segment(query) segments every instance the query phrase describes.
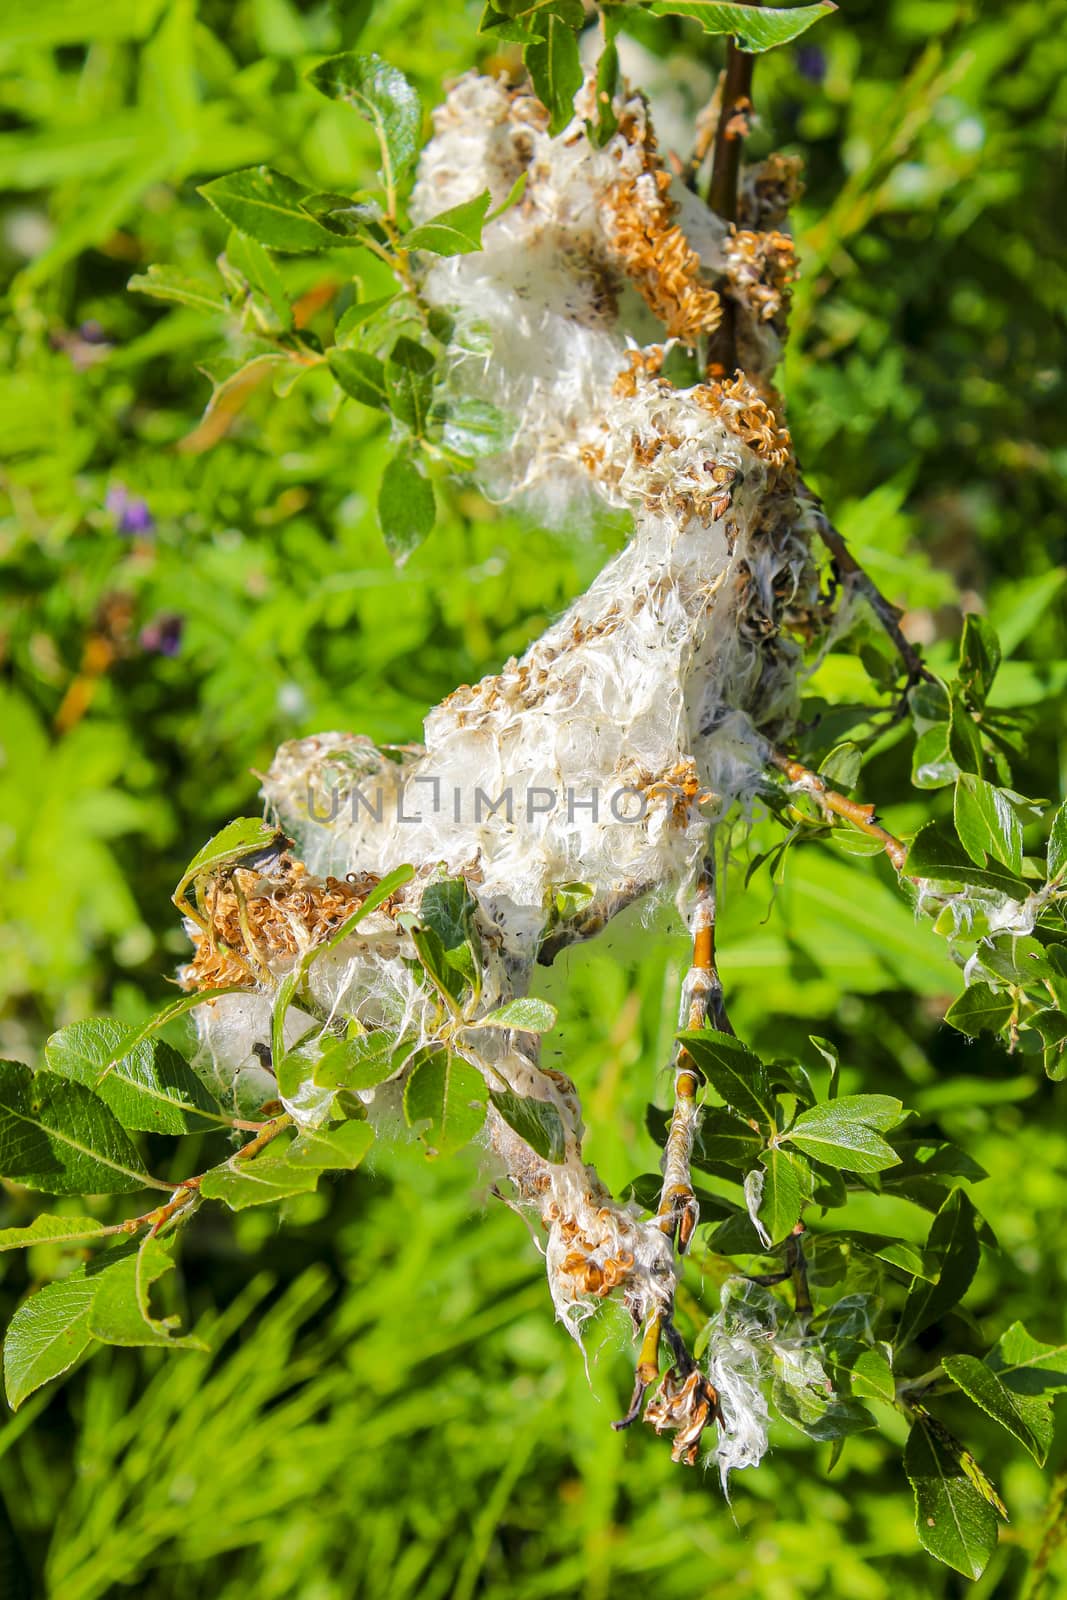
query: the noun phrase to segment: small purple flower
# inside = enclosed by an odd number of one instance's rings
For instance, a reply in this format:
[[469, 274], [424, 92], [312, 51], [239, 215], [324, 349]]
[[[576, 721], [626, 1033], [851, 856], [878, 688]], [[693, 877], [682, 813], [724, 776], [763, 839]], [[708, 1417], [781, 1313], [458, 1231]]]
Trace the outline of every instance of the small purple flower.
[[140, 634], [140, 643], [143, 651], [174, 657], [180, 653], [184, 626], [184, 619], [182, 615], [174, 613], [162, 613], [143, 628]]
[[101, 324], [96, 319], [89, 319], [80, 324], [78, 331], [80, 338], [86, 343], [92, 345], [107, 345], [111, 342]]
[[826, 57], [822, 48], [814, 44], [806, 44], [798, 47], [796, 55], [797, 68], [801, 76], [817, 86], [823, 82], [827, 69]]
[[129, 494], [124, 484], [115, 484], [108, 491], [105, 503], [106, 509], [115, 520], [117, 532], [125, 536], [142, 537], [150, 535], [155, 530], [155, 521], [145, 501]]

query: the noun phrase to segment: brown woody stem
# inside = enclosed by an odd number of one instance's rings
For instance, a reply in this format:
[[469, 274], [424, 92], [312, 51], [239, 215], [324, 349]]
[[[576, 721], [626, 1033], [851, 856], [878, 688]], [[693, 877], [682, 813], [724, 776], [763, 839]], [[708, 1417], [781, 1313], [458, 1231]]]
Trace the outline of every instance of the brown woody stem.
[[809, 794], [824, 812], [841, 817], [864, 834], [881, 842], [894, 867], [899, 872], [903, 871], [907, 855], [907, 847], [875, 821], [875, 807], [871, 804], [861, 804], [828, 788], [820, 776], [796, 761], [778, 752], [772, 752], [769, 762], [785, 775], [794, 786]]
[[923, 679], [932, 682], [932, 675], [924, 664], [918, 651], [905, 637], [900, 628], [900, 611], [883, 595], [849, 550], [843, 537], [830, 521], [818, 496], [801, 479], [798, 488], [798, 497], [808, 505], [815, 531], [832, 556], [836, 567], [846, 586], [861, 593], [873, 609], [881, 625], [893, 643], [907, 671], [909, 686]]

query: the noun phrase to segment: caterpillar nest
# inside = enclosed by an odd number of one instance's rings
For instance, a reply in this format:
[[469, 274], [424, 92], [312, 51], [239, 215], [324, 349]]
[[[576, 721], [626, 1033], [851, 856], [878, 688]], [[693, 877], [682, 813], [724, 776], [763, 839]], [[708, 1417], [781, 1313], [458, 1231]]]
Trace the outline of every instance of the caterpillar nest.
[[[422, 748], [382, 751], [353, 733], [332, 732], [282, 746], [263, 786], [267, 804], [297, 848], [260, 868], [240, 868], [214, 883], [183, 981], [190, 987], [237, 981], [244, 990], [199, 1008], [203, 1057], [237, 1104], [278, 1098], [268, 1049], [274, 989], [393, 868], [411, 862], [415, 876], [307, 970], [304, 988], [284, 1019], [286, 1048], [301, 1042], [309, 1075], [283, 1103], [304, 1127], [328, 1118], [337, 1091], [313, 1081], [314, 1053], [343, 1028], [398, 1045], [389, 1079], [360, 1093], [372, 1121], [396, 1123], [399, 1093], [421, 1051], [444, 1048], [501, 1091], [551, 1109], [561, 1139], [547, 1160], [490, 1104], [483, 1136], [493, 1163], [546, 1230], [545, 1263], [555, 1311], [574, 1336], [607, 1296], [620, 1297], [638, 1329], [670, 1316], [677, 1273], [672, 1228], [613, 1198], [582, 1156], [582, 1112], [574, 1084], [540, 1066], [534, 1033], [475, 1024], [528, 989], [535, 962], [592, 933], [635, 898], [677, 889], [683, 906], [717, 818], [753, 795], [770, 747], [793, 716], [802, 645], [819, 619], [818, 584], [789, 434], [769, 379], [779, 356], [794, 262], [783, 216], [797, 173], [778, 157], [745, 177], [740, 231], [722, 222], [664, 169], [642, 97], [617, 101], [617, 133], [600, 149], [586, 135], [593, 86], [582, 89], [570, 127], [551, 138], [545, 109], [526, 91], [468, 74], [437, 111], [411, 206], [416, 222], [489, 190], [499, 206], [525, 173], [524, 196], [486, 227], [480, 253], [424, 262], [420, 293], [455, 317], [449, 381], [455, 391], [489, 400], [515, 419], [511, 441], [481, 468], [484, 493], [566, 528], [587, 523], [595, 503], [631, 513], [632, 537], [586, 592], [524, 655], [474, 686], [461, 686], [427, 716]], [[648, 1421], [675, 1435], [675, 1459], [694, 1461], [704, 1426], [717, 1419], [721, 1470], [758, 1460], [764, 1442], [751, 1347], [734, 1331], [712, 1341], [712, 1382], [681, 1353], [648, 1409]], [[428, 886], [457, 878], [467, 887], [478, 972], [457, 1012], [421, 970], [415, 932]], [[661, 372], [673, 343], [692, 350], [718, 327], [728, 297], [745, 370], [678, 389]], [[586, 904], [559, 914], [562, 886], [587, 885]], [[491, 355], [474, 354], [464, 333], [476, 321], [490, 337]], [[737, 1420], [747, 1394], [754, 1427]]]

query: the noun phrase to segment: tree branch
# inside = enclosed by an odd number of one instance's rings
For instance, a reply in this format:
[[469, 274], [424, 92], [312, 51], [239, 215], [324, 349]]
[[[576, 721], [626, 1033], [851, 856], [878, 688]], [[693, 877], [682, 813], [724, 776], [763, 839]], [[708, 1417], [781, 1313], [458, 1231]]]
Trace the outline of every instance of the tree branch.
[[824, 812], [841, 817], [866, 835], [879, 841], [898, 872], [902, 873], [907, 855], [907, 847], [875, 821], [875, 808], [873, 804], [861, 804], [828, 788], [820, 776], [792, 759], [775, 750], [770, 757], [770, 763], [785, 775], [794, 786], [809, 794]]

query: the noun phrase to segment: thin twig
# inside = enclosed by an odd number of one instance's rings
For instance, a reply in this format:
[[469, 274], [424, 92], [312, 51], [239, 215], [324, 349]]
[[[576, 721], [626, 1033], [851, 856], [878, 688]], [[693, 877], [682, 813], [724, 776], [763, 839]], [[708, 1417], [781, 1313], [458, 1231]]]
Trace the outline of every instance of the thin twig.
[[798, 483], [798, 498], [809, 507], [812, 523], [817, 534], [833, 557], [837, 571], [845, 586], [862, 593], [874, 611], [880, 623], [894, 645], [907, 670], [909, 687], [920, 680], [933, 681], [933, 676], [922, 661], [920, 653], [905, 637], [899, 625], [900, 611], [883, 595], [849, 550], [843, 537], [827, 517], [820, 499], [801, 478]]
[[[707, 199], [709, 207], [726, 223], [736, 223], [739, 210], [739, 179], [743, 144], [748, 134], [753, 110], [751, 94], [756, 57], [739, 49], [731, 38], [726, 47], [726, 68], [721, 80], [721, 101], [715, 133], [711, 175]], [[720, 283], [721, 321], [708, 342], [706, 366], [710, 376], [730, 379], [737, 368], [737, 305]]]
[[839, 816], [868, 836], [879, 841], [897, 871], [902, 873], [907, 855], [907, 846], [875, 821], [875, 808], [873, 804], [861, 804], [828, 788], [820, 776], [793, 759], [775, 751], [770, 756], [770, 763], [783, 773], [795, 787], [809, 794], [824, 812]]

